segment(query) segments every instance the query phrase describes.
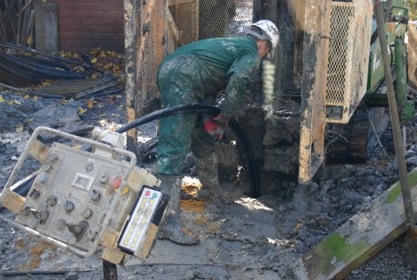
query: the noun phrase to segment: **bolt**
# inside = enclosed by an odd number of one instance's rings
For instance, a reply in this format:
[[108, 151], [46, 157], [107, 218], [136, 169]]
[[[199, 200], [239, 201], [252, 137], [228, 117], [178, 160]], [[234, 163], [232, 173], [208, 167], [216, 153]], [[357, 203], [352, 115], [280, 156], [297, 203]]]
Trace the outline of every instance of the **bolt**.
[[50, 156], [50, 160], [49, 158], [50, 162], [54, 162], [58, 159], [58, 155], [55, 153], [51, 153]]
[[48, 172], [52, 171], [53, 168], [51, 164], [48, 163], [44, 165], [44, 169], [47, 173]]

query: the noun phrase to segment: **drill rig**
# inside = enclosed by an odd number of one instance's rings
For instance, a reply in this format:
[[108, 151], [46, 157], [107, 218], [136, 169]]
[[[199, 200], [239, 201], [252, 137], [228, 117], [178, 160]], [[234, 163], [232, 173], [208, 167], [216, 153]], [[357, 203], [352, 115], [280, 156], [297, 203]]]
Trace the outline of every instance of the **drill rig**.
[[[323, 20], [316, 26], [298, 26], [301, 31], [315, 33], [320, 29], [320, 34], [316, 39], [322, 50], [314, 52], [321, 55], [316, 61], [328, 61], [315, 67], [316, 81], [310, 81], [305, 76], [300, 78], [304, 84], [312, 83], [311, 92], [302, 89], [302, 108], [300, 142], [299, 171], [299, 183], [309, 183], [324, 159], [325, 155], [324, 141], [325, 126], [333, 128], [342, 125], [346, 135], [343, 153], [349, 153], [351, 159], [364, 160], [370, 156], [375, 145], [371, 138], [378, 133], [368, 121], [367, 115], [374, 116], [375, 121], [381, 123], [382, 131], [387, 127], [389, 116], [384, 115], [384, 107], [388, 107], [387, 93], [383, 86], [384, 78], [384, 72], [380, 45], [378, 39], [376, 21], [373, 17], [373, 8], [372, 1], [332, 1], [329, 7], [323, 6]], [[408, 1], [398, 0], [396, 1], [386, 1], [382, 3], [385, 14], [385, 29], [387, 33], [387, 40], [393, 70], [396, 74], [395, 85], [400, 118], [404, 125], [414, 114], [414, 102], [408, 98], [407, 75], [407, 56], [405, 42], [409, 12], [408, 7]], [[308, 12], [297, 9], [299, 18], [304, 18], [308, 16]], [[310, 67], [308, 60], [303, 60], [304, 65], [298, 67]], [[309, 49], [299, 48], [299, 52], [304, 53]], [[324, 96], [318, 93], [325, 92]]]

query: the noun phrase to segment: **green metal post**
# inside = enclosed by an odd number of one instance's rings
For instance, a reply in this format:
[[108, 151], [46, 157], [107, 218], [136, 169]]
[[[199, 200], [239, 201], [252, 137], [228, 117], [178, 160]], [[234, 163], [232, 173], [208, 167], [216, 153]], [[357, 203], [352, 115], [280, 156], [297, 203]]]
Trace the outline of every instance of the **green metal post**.
[[408, 91], [407, 68], [407, 58], [405, 45], [403, 36], [397, 36], [394, 43], [395, 48], [394, 52], [395, 62], [396, 77], [395, 84], [396, 89], [395, 93], [398, 106], [399, 115], [401, 123], [403, 124], [407, 123], [410, 118], [414, 116], [414, 102], [408, 102]]

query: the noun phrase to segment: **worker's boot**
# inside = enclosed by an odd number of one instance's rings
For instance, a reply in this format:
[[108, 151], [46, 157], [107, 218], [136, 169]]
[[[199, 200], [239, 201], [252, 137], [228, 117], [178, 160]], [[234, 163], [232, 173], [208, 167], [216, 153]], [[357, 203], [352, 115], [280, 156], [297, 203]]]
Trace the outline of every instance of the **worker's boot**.
[[161, 184], [160, 186], [163, 191], [170, 195], [169, 207], [167, 217], [162, 227], [159, 232], [159, 239], [167, 239], [175, 243], [182, 245], [193, 245], [199, 243], [198, 236], [194, 236], [186, 234], [183, 229], [180, 217], [180, 200], [181, 178], [180, 176], [172, 175], [160, 175]]
[[216, 153], [210, 153], [208, 156], [200, 158], [196, 157], [196, 164], [195, 162], [197, 176], [199, 180], [203, 187], [197, 192], [197, 198], [202, 199], [208, 199], [214, 201], [222, 200], [223, 192], [220, 186], [218, 171], [218, 161]]

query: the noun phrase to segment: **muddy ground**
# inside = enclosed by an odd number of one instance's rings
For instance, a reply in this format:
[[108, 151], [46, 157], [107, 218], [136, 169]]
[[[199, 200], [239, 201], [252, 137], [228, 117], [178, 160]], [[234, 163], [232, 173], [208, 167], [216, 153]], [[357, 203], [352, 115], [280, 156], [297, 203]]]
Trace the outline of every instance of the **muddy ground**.
[[[125, 266], [117, 266], [118, 279], [295, 279], [292, 268], [293, 263], [315, 245], [354, 215], [371, 204], [373, 200], [398, 180], [389, 130], [381, 139], [391, 160], [386, 157], [381, 148], [377, 148], [371, 159], [364, 163], [338, 162], [326, 162], [315, 177], [314, 183], [308, 186], [298, 186], [293, 183], [285, 184], [278, 190], [262, 186], [262, 197], [255, 199], [246, 196], [247, 190], [234, 184], [229, 180], [222, 181], [224, 203], [183, 199], [181, 205], [184, 212], [184, 221], [190, 229], [199, 233], [201, 244], [193, 246], [180, 246], [164, 240], [158, 240], [148, 259], [144, 261], [131, 257]], [[77, 101], [64, 102], [60, 100], [37, 98], [10, 92], [0, 92], [4, 102], [0, 102], [0, 187], [4, 186], [28, 140], [33, 129], [39, 122], [63, 130], [79, 129], [84, 137], [90, 137], [87, 131], [96, 126], [106, 128], [126, 124], [123, 92], [117, 95], [99, 97]], [[41, 241], [0, 221], [0, 279], [103, 279], [102, 262], [98, 255], [84, 259]], [[404, 260], [404, 236], [401, 236], [373, 258], [350, 274], [346, 279], [389, 280], [396, 279], [400, 280], [417, 279], [417, 274]], [[408, 139], [407, 164], [409, 171], [417, 165], [417, 148], [413, 145], [417, 134], [417, 127], [412, 125], [407, 128]], [[146, 141], [155, 136], [155, 122], [139, 128], [139, 139]], [[151, 154], [141, 166], [151, 170], [154, 158]], [[40, 167], [34, 162], [26, 167], [24, 171], [29, 173]], [[0, 215], [12, 219], [14, 215], [7, 210], [1, 210]], [[186, 174], [185, 182], [195, 182], [191, 174]], [[64, 118], [51, 117], [62, 109]], [[71, 125], [63, 119], [70, 120]]]

